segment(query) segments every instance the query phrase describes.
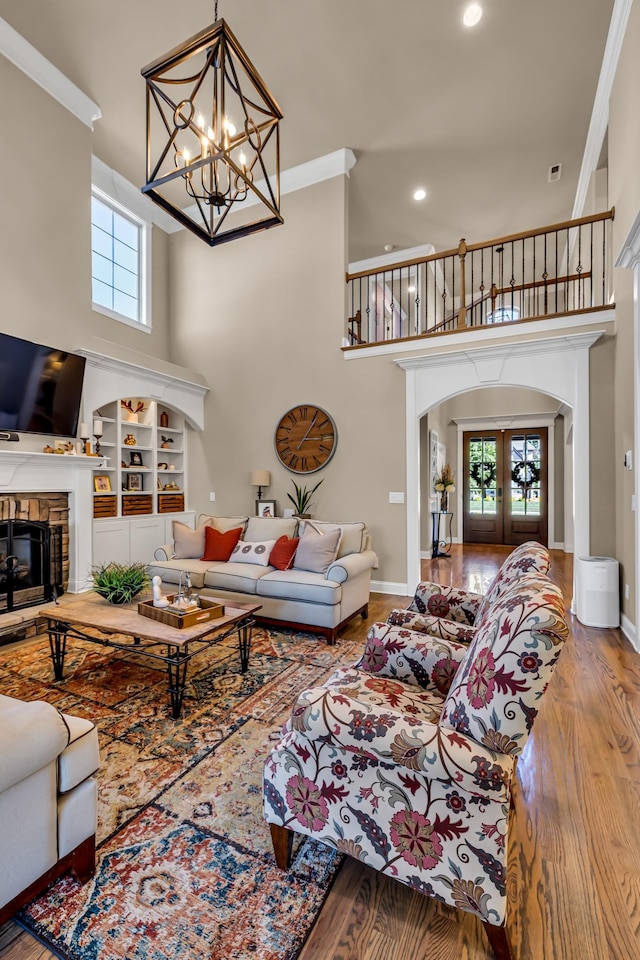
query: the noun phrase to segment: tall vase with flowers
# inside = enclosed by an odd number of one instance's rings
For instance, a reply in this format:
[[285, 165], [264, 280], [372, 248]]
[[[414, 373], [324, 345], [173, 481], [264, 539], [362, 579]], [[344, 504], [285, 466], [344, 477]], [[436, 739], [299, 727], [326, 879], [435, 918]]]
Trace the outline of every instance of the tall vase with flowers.
[[455, 492], [454, 475], [452, 470], [450, 464], [446, 463], [435, 478], [434, 489], [440, 493], [440, 512], [448, 512], [449, 506], [449, 494]]

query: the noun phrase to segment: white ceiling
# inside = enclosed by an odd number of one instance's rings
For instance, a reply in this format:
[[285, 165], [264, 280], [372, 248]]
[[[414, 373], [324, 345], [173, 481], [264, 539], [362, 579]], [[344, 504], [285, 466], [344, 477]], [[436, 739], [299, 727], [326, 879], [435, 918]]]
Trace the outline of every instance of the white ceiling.
[[[382, 254], [385, 243], [401, 248], [432, 242], [438, 250], [456, 246], [461, 236], [473, 243], [565, 219], [571, 215], [614, 0], [481, 0], [485, 12], [479, 26], [469, 30], [460, 24], [465, 0], [219, 0], [219, 16], [224, 17], [269, 87], [285, 115], [281, 127], [281, 165], [284, 169], [348, 146], [359, 160], [350, 177], [350, 260]], [[145, 85], [139, 69], [214, 21], [213, 0], [42, 0], [37, 4], [17, 0], [0, 0], [0, 15], [100, 106], [103, 118], [95, 124], [94, 153], [136, 185], [144, 182]], [[547, 183], [548, 165], [561, 161], [564, 175], [559, 183]], [[428, 198], [418, 205], [411, 197], [417, 185], [427, 188]]]

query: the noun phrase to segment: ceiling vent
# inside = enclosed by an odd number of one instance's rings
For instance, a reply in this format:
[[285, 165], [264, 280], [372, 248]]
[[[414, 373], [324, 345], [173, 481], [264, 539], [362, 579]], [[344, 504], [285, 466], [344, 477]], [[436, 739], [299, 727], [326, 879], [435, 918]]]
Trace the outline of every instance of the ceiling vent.
[[549, 166], [548, 171], [548, 182], [555, 182], [560, 180], [562, 175], [562, 163], [557, 163]]

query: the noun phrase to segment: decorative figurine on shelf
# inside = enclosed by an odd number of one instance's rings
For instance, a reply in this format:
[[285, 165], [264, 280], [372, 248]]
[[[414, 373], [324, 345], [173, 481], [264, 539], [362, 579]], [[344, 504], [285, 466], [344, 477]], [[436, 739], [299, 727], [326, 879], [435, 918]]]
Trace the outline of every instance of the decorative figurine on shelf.
[[126, 419], [129, 422], [137, 423], [139, 419], [139, 414], [143, 412], [145, 407], [144, 401], [136, 401], [136, 406], [134, 410], [133, 403], [135, 401], [124, 399], [120, 401], [122, 409], [127, 410]]
[[156, 575], [152, 578], [153, 596], [153, 606], [160, 608], [169, 607], [170, 601], [163, 596], [161, 592], [161, 577]]
[[449, 494], [455, 492], [454, 477], [450, 464], [446, 463], [442, 468], [440, 472], [435, 478], [434, 489], [440, 493], [440, 512], [447, 513], [449, 508], [449, 504], [448, 500]]
[[123, 441], [125, 445], [132, 446], [136, 445], [136, 437], [131, 434], [127, 434], [124, 439], [124, 441]]
[[161, 435], [161, 448], [168, 448], [171, 446], [169, 445], [173, 443], [173, 438], [169, 438], [164, 436], [165, 435]]

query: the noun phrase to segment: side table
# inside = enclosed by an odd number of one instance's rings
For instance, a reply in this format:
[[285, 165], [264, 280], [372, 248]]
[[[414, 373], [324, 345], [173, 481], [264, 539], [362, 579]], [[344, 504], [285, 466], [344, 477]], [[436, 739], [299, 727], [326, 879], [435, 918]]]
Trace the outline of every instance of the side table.
[[452, 538], [452, 522], [453, 512], [431, 511], [432, 521], [432, 558], [445, 557], [449, 557], [451, 552]]

